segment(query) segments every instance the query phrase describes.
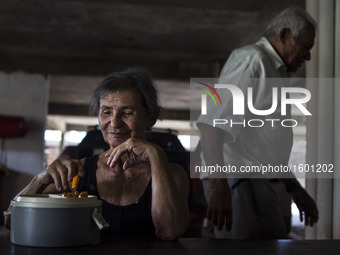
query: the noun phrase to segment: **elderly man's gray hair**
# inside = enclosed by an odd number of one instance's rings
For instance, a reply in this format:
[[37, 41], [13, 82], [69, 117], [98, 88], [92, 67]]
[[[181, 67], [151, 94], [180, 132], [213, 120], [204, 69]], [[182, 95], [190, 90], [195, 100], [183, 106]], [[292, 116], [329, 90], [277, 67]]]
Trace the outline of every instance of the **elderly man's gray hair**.
[[265, 31], [263, 35], [265, 37], [268, 39], [273, 39], [279, 36], [281, 30], [285, 28], [290, 30], [295, 38], [297, 36], [309, 25], [312, 25], [316, 31], [316, 23], [314, 19], [310, 15], [310, 14], [303, 9], [298, 7], [291, 7], [284, 10], [276, 16], [268, 26]]

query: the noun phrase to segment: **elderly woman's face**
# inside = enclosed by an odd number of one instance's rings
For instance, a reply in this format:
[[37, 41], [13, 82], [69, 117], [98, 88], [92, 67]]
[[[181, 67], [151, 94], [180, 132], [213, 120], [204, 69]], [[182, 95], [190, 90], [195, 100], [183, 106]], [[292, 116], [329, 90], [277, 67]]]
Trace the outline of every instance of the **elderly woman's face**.
[[111, 147], [115, 147], [132, 137], [138, 139], [142, 139], [146, 129], [151, 127], [154, 123], [150, 119], [145, 108], [142, 103], [141, 95], [135, 90], [126, 89], [109, 94], [100, 99], [100, 107], [98, 117], [100, 126], [104, 139]]

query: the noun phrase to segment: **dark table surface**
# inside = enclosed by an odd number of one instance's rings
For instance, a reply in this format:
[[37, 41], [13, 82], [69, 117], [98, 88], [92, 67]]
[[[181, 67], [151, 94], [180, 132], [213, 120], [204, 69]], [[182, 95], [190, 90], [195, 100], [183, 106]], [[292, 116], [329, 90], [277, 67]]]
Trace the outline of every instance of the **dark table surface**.
[[30, 254], [35, 255], [52, 255], [56, 254], [71, 255], [80, 255], [93, 254], [100, 255], [105, 254], [116, 255], [120, 254], [129, 255], [147, 254], [149, 255], [158, 254], [162, 255], [173, 254], [179, 255], [183, 254], [198, 255], [208, 254], [215, 255], [221, 254], [228, 255], [241, 255], [250, 254], [254, 255], [261, 254], [276, 254], [283, 255], [306, 254], [310, 255], [317, 254], [329, 255], [334, 254], [340, 254], [340, 240], [246, 240], [229, 240], [202, 238], [183, 238], [174, 242], [147, 240], [115, 240], [102, 242], [101, 244], [75, 247], [57, 248], [47, 248], [27, 247], [15, 245], [10, 242], [9, 233], [0, 235], [0, 254], [5, 255], [9, 254], [22, 255]]

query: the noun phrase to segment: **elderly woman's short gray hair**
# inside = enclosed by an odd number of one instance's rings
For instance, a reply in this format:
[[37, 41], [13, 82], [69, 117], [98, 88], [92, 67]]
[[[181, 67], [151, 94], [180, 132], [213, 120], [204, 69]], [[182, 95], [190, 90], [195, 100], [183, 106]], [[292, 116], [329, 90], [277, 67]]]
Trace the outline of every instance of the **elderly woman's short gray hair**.
[[273, 39], [279, 36], [281, 30], [285, 28], [289, 29], [294, 37], [297, 37], [308, 25], [312, 25], [316, 31], [316, 23], [314, 19], [310, 15], [310, 14], [303, 9], [298, 7], [291, 7], [284, 10], [275, 17], [272, 21], [267, 27], [263, 35], [265, 37], [268, 39]]
[[158, 100], [157, 91], [153, 83], [152, 75], [147, 69], [140, 67], [131, 67], [133, 68], [128, 68], [120, 72], [116, 72], [112, 73], [103, 80], [97, 87], [93, 94], [91, 103], [89, 111], [91, 115], [98, 115], [100, 106], [100, 99], [104, 97], [109, 94], [116, 92], [123, 89], [131, 89], [139, 92], [142, 98], [143, 105], [149, 114], [151, 119], [158, 119], [159, 117], [161, 107], [159, 105]]

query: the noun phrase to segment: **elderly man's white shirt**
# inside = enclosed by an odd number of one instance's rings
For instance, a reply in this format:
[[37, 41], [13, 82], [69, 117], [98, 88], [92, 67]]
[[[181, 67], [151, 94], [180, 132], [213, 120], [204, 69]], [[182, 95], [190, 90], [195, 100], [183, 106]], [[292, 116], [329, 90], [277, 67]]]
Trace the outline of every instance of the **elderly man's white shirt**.
[[[279, 98], [277, 109], [269, 116], [258, 116], [251, 113], [248, 109], [247, 104], [245, 104], [245, 115], [233, 115], [232, 111], [233, 107], [231, 93], [226, 93], [226, 89], [217, 89], [224, 106], [216, 105], [210, 100], [207, 104], [207, 115], [201, 115], [197, 121], [198, 126], [201, 123], [212, 125], [214, 119], [225, 119], [230, 122], [225, 125], [217, 125], [216, 127], [220, 128], [232, 136], [232, 141], [224, 142], [224, 161], [226, 165], [236, 166], [238, 169], [242, 166], [250, 166], [269, 165], [273, 166], [286, 165], [288, 162], [292, 144], [292, 128], [288, 127], [283, 127], [281, 124], [282, 119], [291, 119], [290, 113], [290, 109], [287, 109], [287, 116], [281, 116], [281, 106]], [[277, 87], [279, 91], [281, 87], [286, 86], [287, 71], [283, 62], [267, 39], [263, 38], [256, 43], [233, 51], [222, 69], [218, 84], [230, 84], [237, 85], [243, 92], [246, 100], [247, 90], [249, 86], [253, 87], [253, 104], [255, 109], [269, 109], [272, 105], [272, 88]], [[262, 128], [249, 127], [247, 122], [251, 119], [262, 119], [265, 124]], [[260, 175], [257, 177], [266, 178], [273, 178], [278, 176], [268, 175]], [[230, 125], [231, 120], [238, 123], [246, 123], [246, 127], [242, 124]], [[280, 119], [280, 121], [270, 122], [265, 119]], [[253, 125], [261, 123], [254, 120]], [[203, 174], [202, 178], [208, 177]]]

